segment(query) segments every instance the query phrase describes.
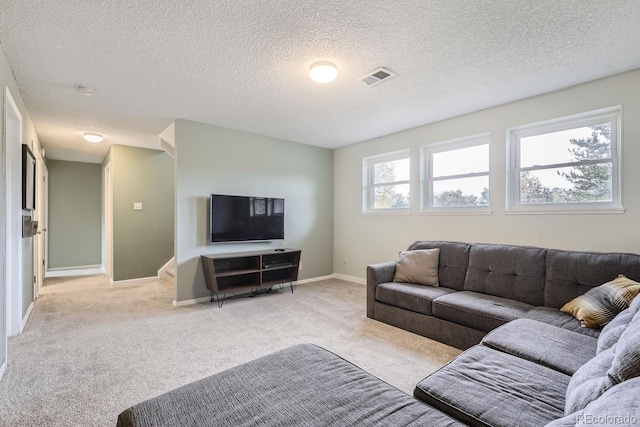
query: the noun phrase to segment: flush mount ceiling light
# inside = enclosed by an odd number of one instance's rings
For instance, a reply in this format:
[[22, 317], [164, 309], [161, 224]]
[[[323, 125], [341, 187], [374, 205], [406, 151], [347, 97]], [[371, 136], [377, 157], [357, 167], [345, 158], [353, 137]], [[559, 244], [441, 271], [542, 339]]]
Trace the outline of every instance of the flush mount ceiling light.
[[331, 62], [327, 61], [321, 61], [315, 63], [311, 65], [309, 75], [311, 79], [318, 83], [328, 83], [334, 80], [337, 76], [337, 68], [335, 64]]
[[85, 85], [79, 84], [75, 86], [76, 90], [81, 94], [87, 96], [92, 96], [96, 93], [95, 88], [92, 87], [87, 85]]
[[103, 135], [95, 133], [85, 133], [84, 132], [83, 137], [86, 141], [93, 143], [98, 143], [102, 141], [103, 141]]

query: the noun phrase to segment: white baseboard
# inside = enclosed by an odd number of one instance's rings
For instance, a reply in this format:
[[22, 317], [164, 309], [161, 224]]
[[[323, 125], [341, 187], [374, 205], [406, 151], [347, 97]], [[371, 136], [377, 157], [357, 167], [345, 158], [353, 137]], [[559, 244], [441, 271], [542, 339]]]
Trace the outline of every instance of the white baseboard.
[[34, 307], [34, 303], [32, 301], [31, 303], [27, 311], [27, 312], [22, 320], [20, 328], [20, 333], [22, 333], [28, 321], [32, 311]]
[[206, 296], [208, 297], [203, 297], [189, 300], [179, 301], [174, 300], [173, 303], [174, 306], [177, 307], [190, 305], [202, 303], [207, 303], [211, 300], [210, 296]]
[[158, 270], [158, 279], [167, 278], [169, 277], [169, 274], [167, 273], [167, 269], [175, 264], [175, 257], [172, 257], [169, 261]]
[[340, 274], [338, 273], [333, 273], [333, 278], [346, 281], [357, 283], [359, 284], [366, 285], [366, 279], [358, 277]]
[[323, 280], [328, 280], [334, 278], [334, 275], [332, 274], [333, 275], [321, 276], [313, 278], [305, 279], [294, 282], [297, 284], [302, 284], [315, 282]]
[[[333, 275], [322, 276], [306, 279], [300, 280], [293, 283], [296, 285], [309, 283], [336, 278], [337, 279], [344, 280], [361, 284], [365, 284], [366, 283], [365, 279], [350, 276], [331, 274]], [[177, 307], [210, 302], [211, 298], [208, 296], [199, 298], [181, 301], [173, 300], [173, 305]]]
[[5, 360], [0, 367], [0, 380], [1, 380], [3, 376], [7, 366], [6, 355], [5, 353]]
[[132, 279], [115, 281], [111, 280], [111, 285], [115, 286], [126, 285], [141, 282], [145, 282], [153, 280], [158, 280], [158, 276], [152, 276], [150, 277], [138, 278]]
[[87, 275], [105, 274], [104, 266], [99, 265], [89, 265], [85, 266], [79, 266], [56, 268], [49, 268], [45, 273], [45, 278], [58, 277], [82, 276]]

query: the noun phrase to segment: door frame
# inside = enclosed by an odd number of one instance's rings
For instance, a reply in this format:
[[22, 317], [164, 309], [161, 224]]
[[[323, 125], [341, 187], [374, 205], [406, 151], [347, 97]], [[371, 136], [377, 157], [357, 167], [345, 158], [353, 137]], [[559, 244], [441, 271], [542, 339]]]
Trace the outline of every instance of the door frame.
[[105, 246], [105, 263], [104, 268], [105, 272], [109, 277], [112, 282], [113, 280], [113, 199], [111, 162], [108, 162], [104, 169], [104, 210], [105, 236], [104, 240]]
[[21, 189], [21, 156], [22, 134], [22, 116], [7, 86], [5, 86], [4, 119], [4, 126], [6, 189], [6, 225], [5, 234], [6, 238], [5, 269], [6, 299], [6, 329], [8, 337], [20, 334], [22, 327], [22, 245], [21, 220], [22, 212], [20, 187]]

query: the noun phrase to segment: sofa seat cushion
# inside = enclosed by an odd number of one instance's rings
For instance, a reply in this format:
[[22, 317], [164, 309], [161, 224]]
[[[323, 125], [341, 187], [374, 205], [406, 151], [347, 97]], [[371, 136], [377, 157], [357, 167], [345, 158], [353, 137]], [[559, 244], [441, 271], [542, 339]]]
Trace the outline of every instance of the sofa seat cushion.
[[416, 284], [388, 282], [380, 284], [376, 287], [376, 300], [394, 306], [427, 315], [432, 315], [432, 301], [436, 298], [456, 291], [452, 289], [441, 287], [430, 287]]
[[491, 349], [483, 345], [478, 345], [468, 350], [450, 363], [418, 383], [414, 391], [416, 397], [471, 426], [524, 426], [540, 427], [553, 420], [564, 416], [565, 391], [570, 377], [559, 372], [514, 356]]
[[602, 329], [603, 328], [585, 328], [581, 326], [579, 321], [568, 313], [563, 312], [558, 309], [546, 307], [536, 307], [518, 317], [521, 318], [534, 320], [551, 325], [593, 337], [598, 337]]
[[533, 308], [531, 305], [517, 301], [470, 291], [462, 291], [440, 296], [434, 300], [432, 306], [433, 315], [441, 319], [446, 320], [479, 330], [488, 332], [514, 319]]
[[279, 426], [393, 425], [426, 426], [460, 426], [461, 424], [435, 409], [426, 405], [328, 351], [310, 344], [300, 344], [263, 357], [184, 386], [136, 405], [122, 412], [118, 418], [118, 426]]
[[596, 338], [591, 337], [529, 319], [516, 319], [494, 330], [483, 338], [482, 344], [494, 349], [510, 354], [553, 369], [568, 375], [572, 375], [583, 365], [595, 356], [598, 342]]

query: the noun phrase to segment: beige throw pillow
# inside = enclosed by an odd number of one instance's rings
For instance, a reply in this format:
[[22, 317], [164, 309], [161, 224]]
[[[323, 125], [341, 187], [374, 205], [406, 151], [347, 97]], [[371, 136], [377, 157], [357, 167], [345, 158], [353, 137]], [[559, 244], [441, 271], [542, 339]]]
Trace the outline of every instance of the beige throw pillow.
[[612, 281], [591, 289], [583, 295], [577, 297], [563, 306], [560, 311], [569, 313], [579, 320], [582, 327], [595, 328], [607, 324], [619, 313], [628, 308], [632, 301], [640, 292], [640, 283], [634, 281], [621, 274]]
[[438, 271], [440, 248], [422, 250], [406, 251], [400, 253], [400, 258], [397, 263], [393, 282], [413, 283], [436, 287], [439, 286]]

